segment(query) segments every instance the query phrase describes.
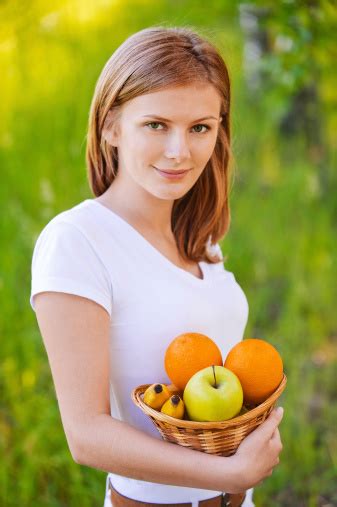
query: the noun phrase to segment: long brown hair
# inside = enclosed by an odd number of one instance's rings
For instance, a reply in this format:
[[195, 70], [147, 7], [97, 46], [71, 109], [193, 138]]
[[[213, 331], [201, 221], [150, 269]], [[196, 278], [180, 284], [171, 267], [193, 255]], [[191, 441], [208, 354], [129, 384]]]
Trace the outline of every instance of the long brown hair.
[[222, 119], [214, 151], [204, 170], [192, 188], [182, 197], [174, 202], [171, 223], [181, 257], [187, 261], [205, 261], [211, 263], [218, 262], [219, 258], [212, 250], [212, 245], [216, 244], [228, 231], [230, 220], [229, 197], [230, 129], [230, 81], [227, 68], [217, 49], [209, 42], [190, 29], [153, 27], [138, 32], [127, 39], [113, 54], [106, 64], [97, 82], [90, 110], [86, 157], [90, 187], [96, 197], [104, 193], [113, 182], [118, 170], [118, 154], [116, 148], [107, 143], [102, 134], [109, 111], [118, 110], [122, 104], [140, 95], [166, 87], [187, 84], [194, 82], [211, 83], [222, 97], [221, 110]]

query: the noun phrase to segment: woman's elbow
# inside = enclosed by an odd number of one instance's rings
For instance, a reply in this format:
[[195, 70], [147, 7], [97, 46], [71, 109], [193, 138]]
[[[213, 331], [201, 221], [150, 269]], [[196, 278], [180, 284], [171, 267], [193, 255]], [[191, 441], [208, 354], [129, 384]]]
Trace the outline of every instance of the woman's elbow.
[[67, 441], [69, 450], [74, 461], [76, 463], [80, 465], [87, 465], [85, 457], [88, 454], [87, 449], [87, 445], [84, 443], [83, 438], [80, 437], [80, 432], [74, 432], [66, 431], [66, 437]]
[[83, 452], [77, 447], [72, 446], [71, 448], [69, 445], [69, 447], [73, 461], [78, 464], [80, 465], [84, 465], [87, 464], [83, 461], [85, 461], [83, 458]]

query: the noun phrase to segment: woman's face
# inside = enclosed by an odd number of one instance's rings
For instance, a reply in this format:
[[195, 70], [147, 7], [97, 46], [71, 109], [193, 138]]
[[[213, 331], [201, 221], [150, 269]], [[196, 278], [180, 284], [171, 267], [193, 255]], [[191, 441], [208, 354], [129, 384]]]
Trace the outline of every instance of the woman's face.
[[[220, 121], [221, 99], [215, 88], [209, 84], [192, 84], [187, 86], [172, 87], [136, 97], [122, 106], [118, 122], [105, 136], [110, 143], [118, 148], [118, 156], [119, 162], [117, 180], [126, 185], [135, 185], [160, 199], [176, 200], [186, 194], [199, 178], [214, 150]], [[171, 174], [164, 173], [169, 170]]]

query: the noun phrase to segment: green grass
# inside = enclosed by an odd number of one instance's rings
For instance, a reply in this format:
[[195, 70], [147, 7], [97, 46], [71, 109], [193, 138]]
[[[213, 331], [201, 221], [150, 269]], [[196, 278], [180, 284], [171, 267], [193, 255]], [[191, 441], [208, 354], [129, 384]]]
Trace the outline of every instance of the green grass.
[[[284, 359], [288, 385], [281, 401], [286, 410], [281, 429], [284, 446], [280, 465], [271, 477], [255, 490], [256, 506], [309, 506], [336, 505], [337, 443], [334, 431], [337, 414], [337, 320], [335, 308], [336, 294], [336, 210], [332, 176], [332, 147], [327, 146], [331, 159], [325, 168], [331, 184], [330, 190], [322, 187], [317, 167], [309, 160], [300, 140], [283, 141], [274, 126], [270, 102], [255, 104], [248, 99], [242, 75], [242, 40], [234, 7], [223, 7], [222, 2], [191, 2], [140, 1], [80, 3], [60, 0], [52, 5], [36, 1], [24, 7], [16, 1], [1, 3], [0, 60], [7, 72], [1, 82], [0, 162], [2, 169], [0, 196], [3, 247], [0, 252], [1, 321], [0, 386], [2, 397], [0, 408], [0, 447], [3, 464], [0, 468], [0, 504], [6, 506], [91, 506], [103, 503], [105, 474], [76, 464], [72, 461], [63, 432], [48, 364], [34, 314], [29, 305], [31, 256], [37, 235], [53, 216], [90, 196], [84, 164], [86, 122], [94, 84], [105, 61], [117, 45], [129, 34], [146, 26], [164, 22], [180, 25], [194, 25], [217, 39], [231, 70], [233, 86], [233, 127], [236, 176], [231, 198], [232, 222], [230, 232], [222, 243], [227, 269], [232, 270], [246, 293], [250, 304], [250, 316], [245, 336], [265, 338], [276, 346]], [[335, 122], [330, 118], [321, 118], [331, 129]], [[329, 130], [327, 140], [335, 138]]]

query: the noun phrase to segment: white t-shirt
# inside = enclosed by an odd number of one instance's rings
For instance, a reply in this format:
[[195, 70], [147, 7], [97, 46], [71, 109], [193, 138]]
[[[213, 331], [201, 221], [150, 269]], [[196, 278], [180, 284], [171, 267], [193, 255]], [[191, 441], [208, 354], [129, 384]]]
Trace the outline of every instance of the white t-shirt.
[[[110, 338], [110, 395], [111, 415], [115, 418], [125, 421], [155, 438], [162, 438], [149, 418], [132, 402], [130, 394], [133, 388], [141, 384], [158, 382], [171, 383], [165, 372], [164, 363], [165, 350], [174, 337], [185, 332], [196, 332], [205, 334], [214, 340], [225, 358], [229, 350], [242, 339], [248, 316], [248, 304], [244, 294], [231, 272], [226, 271], [222, 261], [216, 264], [198, 263], [203, 274], [203, 280], [176, 266], [147, 241], [141, 234], [123, 219], [95, 199], [87, 199], [74, 207], [59, 214], [46, 225], [37, 239], [32, 260], [32, 282], [30, 303], [34, 310], [34, 294], [45, 291], [54, 291], [74, 294], [93, 300], [104, 308], [111, 317]], [[173, 486], [141, 481], [114, 474], [109, 474], [112, 483], [119, 492], [131, 498], [145, 502], [192, 502], [217, 496], [220, 492], [201, 489]], [[248, 507], [253, 506], [250, 491], [243, 506]]]

